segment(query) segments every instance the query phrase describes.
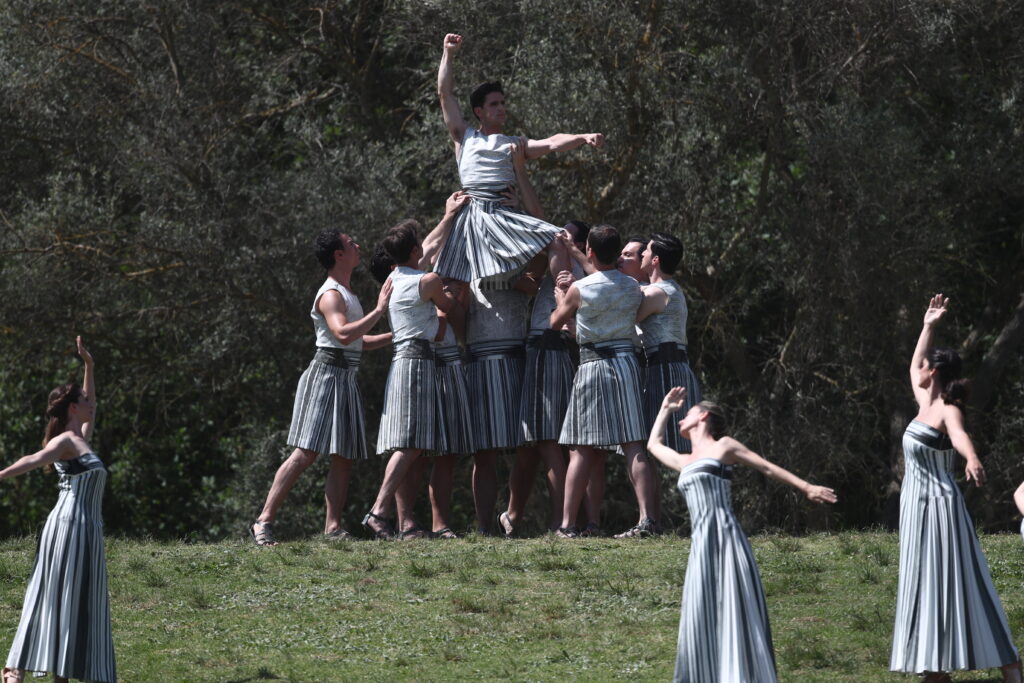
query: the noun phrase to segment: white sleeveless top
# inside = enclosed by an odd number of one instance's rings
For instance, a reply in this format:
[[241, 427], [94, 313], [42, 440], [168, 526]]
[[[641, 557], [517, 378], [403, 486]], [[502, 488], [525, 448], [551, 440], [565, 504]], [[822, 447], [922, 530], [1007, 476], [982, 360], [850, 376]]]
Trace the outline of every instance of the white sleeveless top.
[[393, 336], [393, 345], [411, 339], [424, 339], [432, 342], [438, 331], [439, 324], [434, 303], [428, 300], [423, 300], [420, 290], [420, 282], [426, 272], [405, 266], [397, 266], [389, 276], [393, 284], [393, 288], [388, 307], [388, 314]]
[[524, 292], [514, 289], [492, 289], [481, 285], [481, 280], [474, 280], [470, 286], [469, 308], [467, 312], [466, 333], [466, 344], [504, 340], [523, 340], [526, 335], [528, 297]]
[[510, 152], [510, 145], [519, 139], [500, 133], [486, 135], [467, 125], [462, 144], [458, 167], [462, 188], [472, 188], [496, 191], [501, 191], [515, 184], [515, 175]]
[[636, 314], [642, 300], [639, 282], [615, 269], [592, 273], [574, 284], [580, 293], [581, 301], [576, 317], [577, 323], [577, 343], [594, 343], [616, 340], [631, 340], [635, 332], [635, 322]]
[[685, 295], [679, 285], [672, 279], [649, 285], [665, 291], [668, 301], [664, 310], [660, 313], [652, 314], [639, 324], [643, 331], [645, 344], [649, 345], [653, 351], [660, 343], [673, 342], [685, 347], [687, 343], [686, 329], [688, 312]]
[[314, 322], [317, 347], [335, 348], [361, 352], [363, 343], [361, 336], [348, 345], [343, 345], [332, 333], [325, 319], [318, 309], [319, 300], [325, 292], [332, 289], [338, 291], [346, 304], [346, 319], [351, 322], [361, 319], [364, 315], [361, 305], [356, 296], [350, 290], [333, 279], [329, 277], [318, 290], [310, 314]]

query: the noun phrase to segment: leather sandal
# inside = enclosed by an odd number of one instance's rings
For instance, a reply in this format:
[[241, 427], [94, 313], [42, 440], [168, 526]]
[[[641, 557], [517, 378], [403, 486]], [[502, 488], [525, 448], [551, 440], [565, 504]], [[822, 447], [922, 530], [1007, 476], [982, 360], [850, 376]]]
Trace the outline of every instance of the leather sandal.
[[561, 527], [554, 532], [556, 537], [566, 539], [575, 539], [579, 537], [579, 531], [574, 527]]
[[255, 521], [249, 528], [249, 534], [256, 545], [263, 547], [276, 546], [277, 542], [274, 537], [273, 532], [273, 524], [270, 522], [263, 522]]
[[439, 530], [431, 532], [431, 537], [437, 539], [456, 539], [460, 538], [458, 534], [448, 527], [445, 527]]
[[355, 537], [345, 529], [339, 528], [324, 534], [324, 540], [330, 541], [353, 540]]
[[[377, 515], [370, 510], [364, 517], [361, 523], [363, 527], [369, 531], [377, 540], [389, 540], [395, 536], [393, 522], [387, 518]], [[371, 520], [375, 521], [380, 525], [377, 529], [371, 524]]]

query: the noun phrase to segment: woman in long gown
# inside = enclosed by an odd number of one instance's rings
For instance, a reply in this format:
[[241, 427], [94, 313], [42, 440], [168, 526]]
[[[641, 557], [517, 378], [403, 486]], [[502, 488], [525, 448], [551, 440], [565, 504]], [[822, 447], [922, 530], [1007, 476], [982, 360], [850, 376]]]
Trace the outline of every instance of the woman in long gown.
[[70, 678], [107, 683], [116, 681], [102, 525], [101, 502], [108, 472], [89, 444], [95, 419], [95, 392], [92, 357], [77, 338], [77, 348], [85, 366], [83, 385], [71, 384], [59, 386], [50, 393], [47, 414], [49, 418], [42, 450], [23, 457], [0, 472], [0, 481], [49, 464], [58, 472], [59, 499], [43, 528], [16, 635], [2, 673], [2, 683], [22, 683], [26, 672], [52, 673], [58, 683]]
[[692, 453], [680, 454], [663, 443], [663, 433], [670, 416], [685, 405], [686, 388], [674, 387], [665, 396], [646, 447], [667, 467], [680, 471], [679, 488], [686, 499], [692, 523], [692, 541], [684, 585], [675, 676], [675, 681], [776, 681], [775, 664], [764, 593], [757, 565], [746, 537], [731, 507], [731, 477], [734, 464], [746, 464], [803, 492], [812, 502], [836, 502], [834, 490], [809, 483], [761, 457], [738, 441], [725, 435], [725, 415], [719, 406], [706, 400], [692, 407], [678, 424], [680, 434], [691, 441]]
[[931, 299], [910, 366], [910, 379], [919, 410], [904, 436], [905, 474], [900, 496], [900, 565], [895, 624], [890, 670], [924, 674], [928, 683], [950, 681], [947, 671], [959, 669], [975, 670], [1000, 666], [1005, 681], [1022, 681], [1019, 660], [1000, 601], [995, 592], [984, 555], [953, 474], [958, 451], [966, 460], [966, 480], [980, 486], [985, 480], [985, 471], [964, 428], [963, 413], [967, 385], [960, 377], [961, 360], [954, 350], [930, 348], [934, 329], [947, 310], [948, 299], [939, 294]]
[[725, 435], [724, 413], [716, 404], [706, 401], [693, 405], [678, 424], [681, 435], [691, 441], [692, 453], [680, 454], [663, 443], [663, 433], [670, 416], [685, 405], [686, 388], [674, 387], [665, 395], [646, 448], [665, 465], [681, 472], [678, 486], [687, 503], [692, 525], [691, 546], [684, 584], [674, 680], [678, 683], [742, 681], [752, 683], [777, 681], [772, 642], [762, 583], [752, 549], [732, 510], [730, 481], [734, 464], [745, 464], [804, 493], [813, 503], [836, 502], [833, 489], [811, 484], [758, 455], [738, 441]]

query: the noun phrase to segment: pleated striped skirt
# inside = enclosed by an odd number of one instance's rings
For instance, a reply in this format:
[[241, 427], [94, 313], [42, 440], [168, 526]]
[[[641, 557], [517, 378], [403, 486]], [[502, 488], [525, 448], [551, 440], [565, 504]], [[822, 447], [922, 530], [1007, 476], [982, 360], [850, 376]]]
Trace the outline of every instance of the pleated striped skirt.
[[567, 341], [559, 331], [545, 330], [543, 334], [534, 334], [527, 338], [525, 365], [521, 399], [519, 407], [523, 441], [527, 443], [559, 439], [569, 402], [575, 369], [570, 354]]
[[449, 452], [441, 390], [437, 378], [437, 370], [431, 343], [424, 340], [416, 339], [401, 342], [396, 345], [386, 384], [376, 452], [380, 454], [406, 449], [419, 449], [427, 451], [426, 455], [444, 454]]
[[[686, 360], [664, 360], [660, 357], [663, 352], [657, 352], [649, 356], [645, 373], [646, 377], [644, 402], [645, 426], [648, 432], [653, 426], [665, 396], [670, 389], [677, 386], [686, 387], [687, 393], [683, 414], [702, 400], [701, 389], [696, 377]], [[680, 435], [676, 421], [671, 420], [666, 424], [663, 434], [664, 444], [680, 453], [690, 453], [691, 443]], [[679, 348], [676, 353], [681, 352], [685, 358], [685, 349]]]
[[980, 547], [974, 527], [952, 473], [959, 459], [947, 435], [922, 422], [912, 421], [903, 437], [905, 472], [900, 499], [900, 562], [896, 613], [890, 670], [912, 673], [931, 671], [974, 670], [1002, 666], [1016, 661], [1018, 657], [1002, 606], [993, 586], [986, 558]]
[[299, 380], [287, 443], [291, 447], [309, 450], [322, 455], [338, 455], [352, 459], [366, 459], [367, 451], [363, 406], [357, 380], [357, 374], [361, 353], [331, 348], [320, 348]]
[[112, 636], [101, 508], [107, 473], [97, 456], [90, 454], [69, 461], [58, 462], [55, 466], [60, 473], [60, 495], [43, 528], [17, 631], [5, 666], [32, 672], [50, 673], [66, 678], [104, 682], [116, 682], [116, 668]]
[[458, 347], [439, 347], [435, 348], [437, 380], [441, 396], [445, 428], [448, 439], [448, 453], [463, 454], [473, 454], [476, 450], [472, 418], [465, 370]]
[[583, 445], [611, 448], [617, 445], [637, 441], [646, 441], [643, 411], [643, 396], [640, 370], [631, 341], [598, 344], [595, 352], [581, 347], [580, 364], [575, 374], [569, 403], [558, 442], [567, 445]]
[[511, 272], [523, 267], [552, 241], [560, 228], [515, 209], [500, 205], [504, 198], [498, 193], [467, 188], [473, 199], [459, 211], [447, 241], [438, 256], [434, 271], [440, 275], [467, 282]]
[[692, 522], [692, 537], [683, 590], [674, 680], [678, 683], [718, 683], [722, 682], [769, 683], [777, 681], [771, 633], [763, 588], [757, 564], [746, 536], [733, 513], [731, 498], [731, 469], [710, 458], [701, 458], [684, 467], [678, 481], [678, 487], [685, 498]]
[[519, 417], [519, 399], [521, 395], [524, 365], [524, 347], [522, 341], [510, 340], [470, 344], [468, 361], [466, 368], [470, 400], [470, 411], [474, 428], [476, 450], [503, 449], [514, 448], [522, 443], [522, 438]]

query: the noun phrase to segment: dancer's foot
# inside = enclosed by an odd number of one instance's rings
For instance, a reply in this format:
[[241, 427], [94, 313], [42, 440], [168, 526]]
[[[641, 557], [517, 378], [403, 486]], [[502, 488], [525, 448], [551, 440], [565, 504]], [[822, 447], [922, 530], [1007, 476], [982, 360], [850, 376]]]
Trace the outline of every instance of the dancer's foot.
[[509, 538], [513, 537], [515, 533], [515, 529], [510, 516], [506, 510], [499, 515], [498, 520], [499, 525], [503, 532], [505, 537]]
[[1024, 683], [1024, 675], [1022, 675], [1022, 667], [1021, 662], [1019, 659], [1017, 662], [1001, 667], [1003, 679], [1006, 683]]
[[392, 521], [382, 516], [380, 516], [370, 511], [364, 517], [362, 521], [362, 526], [370, 532], [378, 540], [388, 540], [395, 536], [394, 527]]
[[922, 683], [952, 683], [952, 680], [949, 674], [944, 672], [930, 672], [925, 674]]
[[23, 670], [7, 667], [2, 668], [2, 683], [23, 683], [24, 679], [24, 672]]
[[273, 535], [272, 522], [265, 522], [255, 521], [249, 529], [249, 534], [257, 546], [276, 546], [277, 543]]

